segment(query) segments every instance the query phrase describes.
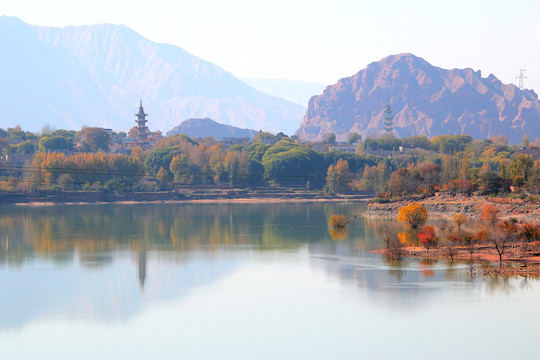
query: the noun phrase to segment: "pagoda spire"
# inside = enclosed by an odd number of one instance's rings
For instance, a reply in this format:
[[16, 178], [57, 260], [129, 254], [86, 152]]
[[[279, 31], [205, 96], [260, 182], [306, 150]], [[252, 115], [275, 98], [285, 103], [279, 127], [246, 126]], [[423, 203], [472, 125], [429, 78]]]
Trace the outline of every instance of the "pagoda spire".
[[146, 121], [146, 116], [149, 116], [144, 111], [142, 103], [142, 99], [141, 98], [139, 109], [137, 114], [134, 114], [137, 116], [137, 120], [135, 120], [137, 124], [137, 136], [139, 140], [143, 141], [147, 139], [149, 131], [147, 126], [146, 125], [147, 119]]
[[384, 122], [383, 122], [385, 130], [387, 134], [391, 134], [394, 127], [393, 120], [393, 112], [390, 106], [389, 96], [387, 94], [387, 104], [385, 109], [383, 113]]

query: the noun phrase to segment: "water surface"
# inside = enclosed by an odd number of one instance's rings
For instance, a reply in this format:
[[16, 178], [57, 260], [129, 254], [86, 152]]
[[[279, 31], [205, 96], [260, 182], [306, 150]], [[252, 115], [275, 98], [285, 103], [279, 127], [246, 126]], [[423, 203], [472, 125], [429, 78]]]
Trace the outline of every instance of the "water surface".
[[[483, 278], [468, 264], [410, 259], [403, 262], [389, 262], [368, 251], [381, 246], [378, 234], [382, 222], [362, 218], [363, 204], [265, 204], [115, 205], [0, 208], [0, 359], [368, 359], [537, 358], [540, 347], [540, 283], [532, 279], [514, 278]], [[331, 234], [327, 225], [333, 213], [343, 214], [352, 219], [345, 234]]]

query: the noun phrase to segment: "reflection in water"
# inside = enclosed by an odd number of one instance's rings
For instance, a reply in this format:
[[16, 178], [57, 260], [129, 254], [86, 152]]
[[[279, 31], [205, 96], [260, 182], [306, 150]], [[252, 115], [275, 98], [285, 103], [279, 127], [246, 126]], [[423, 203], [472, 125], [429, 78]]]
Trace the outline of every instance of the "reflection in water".
[[[131, 317], [153, 302], [184, 297], [199, 286], [216, 283], [255, 263], [292, 263], [296, 266], [306, 266], [315, 271], [322, 270], [327, 277], [365, 292], [374, 303], [419, 307], [429, 299], [428, 295], [447, 289], [447, 284], [482, 287], [474, 265], [454, 264], [445, 261], [409, 259], [405, 261], [392, 261], [367, 251], [381, 247], [379, 233], [390, 220], [356, 217], [365, 209], [361, 204], [336, 204], [196, 205], [159, 204], [130, 206], [113, 205], [30, 208], [0, 208], [0, 266], [0, 286], [9, 290], [0, 292], [0, 309], [14, 309], [0, 318], [0, 329], [20, 325], [44, 316], [116, 320]], [[506, 292], [521, 289], [510, 280], [493, 279], [484, 286], [491, 292], [501, 288]], [[351, 220], [345, 229], [328, 229], [330, 217], [336, 213], [346, 214]], [[532, 280], [521, 287], [531, 286]]]

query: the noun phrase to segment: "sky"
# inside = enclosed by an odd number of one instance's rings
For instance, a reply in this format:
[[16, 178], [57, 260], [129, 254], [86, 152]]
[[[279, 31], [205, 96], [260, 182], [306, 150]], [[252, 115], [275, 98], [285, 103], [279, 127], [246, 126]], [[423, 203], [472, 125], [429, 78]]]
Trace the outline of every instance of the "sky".
[[293, 79], [333, 84], [343, 77], [351, 76], [371, 63], [392, 54], [408, 52], [424, 58], [433, 65], [448, 69], [469, 67], [481, 71], [486, 78], [491, 72], [505, 83], [517, 83], [518, 69], [527, 69], [525, 87], [540, 92], [540, 1], [536, 0], [261, 0], [154, 0], [150, 1], [126, 0], [0, 0], [0, 14], [18, 17], [29, 24], [59, 27], [103, 23], [124, 24], [153, 41], [177, 45], [194, 55], [209, 61], [240, 77]]

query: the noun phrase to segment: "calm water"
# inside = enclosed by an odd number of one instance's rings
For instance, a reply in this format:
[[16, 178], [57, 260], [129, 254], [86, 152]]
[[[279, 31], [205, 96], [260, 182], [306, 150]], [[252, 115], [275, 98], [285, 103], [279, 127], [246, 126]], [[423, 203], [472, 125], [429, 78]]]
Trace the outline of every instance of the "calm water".
[[[400, 263], [390, 263], [367, 251], [380, 247], [378, 235], [379, 222], [353, 217], [365, 211], [362, 204], [332, 204], [202, 205], [118, 205], [35, 208], [0, 208], [0, 359], [457, 359], [538, 359], [540, 355], [540, 282], [529, 279], [497, 278], [483, 279], [468, 265], [410, 260]], [[330, 234], [327, 224], [332, 213], [343, 213], [352, 219], [347, 233]]]

